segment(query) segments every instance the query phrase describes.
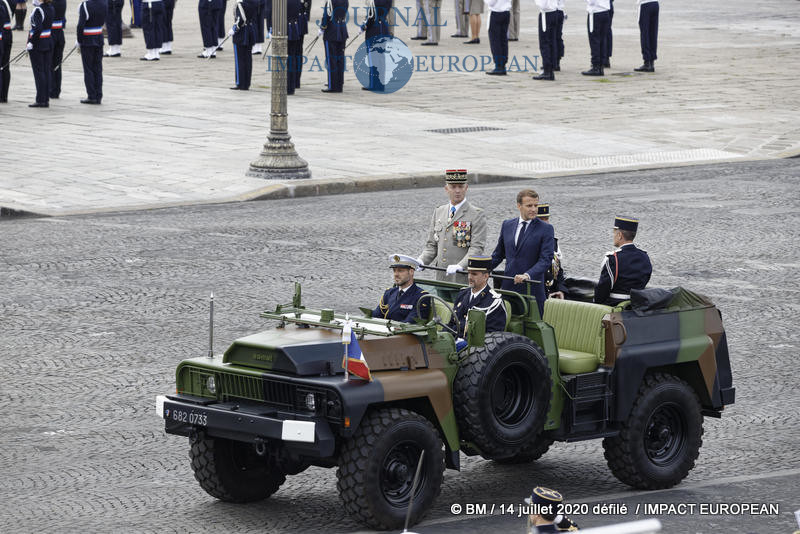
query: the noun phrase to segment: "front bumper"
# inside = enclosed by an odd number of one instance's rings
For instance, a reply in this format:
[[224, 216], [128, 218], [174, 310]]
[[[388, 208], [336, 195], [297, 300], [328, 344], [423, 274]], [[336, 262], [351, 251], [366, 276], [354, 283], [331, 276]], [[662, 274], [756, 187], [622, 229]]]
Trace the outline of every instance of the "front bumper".
[[212, 400], [176, 394], [156, 396], [156, 414], [165, 420], [165, 431], [170, 434], [188, 436], [192, 433], [201, 431], [210, 436], [255, 443], [264, 440], [279, 442], [287, 449], [300, 455], [324, 458], [333, 456], [335, 449], [335, 436], [328, 421], [323, 418], [288, 419], [275, 410], [258, 405], [244, 405], [228, 402], [217, 402]]

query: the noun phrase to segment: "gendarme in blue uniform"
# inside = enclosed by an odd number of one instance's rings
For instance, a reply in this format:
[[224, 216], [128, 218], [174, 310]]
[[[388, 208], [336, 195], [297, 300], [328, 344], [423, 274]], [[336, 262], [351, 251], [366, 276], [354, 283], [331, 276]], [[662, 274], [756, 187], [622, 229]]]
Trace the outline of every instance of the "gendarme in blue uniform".
[[81, 47], [81, 56], [84, 72], [84, 81], [88, 97], [81, 103], [92, 104], [100, 104], [103, 96], [102, 88], [103, 80], [102, 68], [103, 46], [104, 42], [103, 29], [108, 11], [106, 0], [86, 0], [79, 6], [78, 21], [76, 29], [78, 41]]
[[[395, 286], [387, 289], [382, 296], [379, 304], [372, 312], [372, 317], [389, 319], [390, 320], [411, 323], [417, 318], [416, 306], [417, 302], [422, 295], [428, 293], [413, 283], [401, 292], [400, 288]], [[420, 303], [420, 307], [423, 313], [423, 319], [430, 305], [429, 299], [425, 299]]]
[[28, 107], [49, 107], [49, 99], [51, 80], [53, 45], [51, 35], [51, 27], [54, 14], [54, 10], [51, 4], [47, 2], [33, 8], [30, 20], [31, 27], [28, 37], [28, 43], [33, 44], [29, 52], [29, 56], [33, 71], [36, 90], [36, 102]]
[[630, 298], [630, 290], [635, 289], [644, 289], [652, 274], [652, 266], [648, 254], [644, 251], [638, 248], [632, 243], [622, 245], [617, 251], [606, 254], [599, 281], [595, 289], [594, 302], [614, 305]]
[[478, 309], [486, 313], [486, 332], [504, 331], [506, 322], [506, 310], [501, 296], [486, 285], [475, 298], [471, 298], [472, 292], [472, 288], [466, 287], [459, 292], [454, 303], [454, 309], [455, 315], [451, 320], [451, 326], [457, 326], [459, 337], [465, 337], [465, 331], [466, 320], [469, 309], [474, 308]]
[[349, 6], [348, 0], [331, 0], [325, 6], [321, 26], [323, 30], [323, 38], [325, 47], [328, 87], [322, 92], [343, 92], [345, 62], [344, 49], [348, 36], [347, 27], [347, 21]]

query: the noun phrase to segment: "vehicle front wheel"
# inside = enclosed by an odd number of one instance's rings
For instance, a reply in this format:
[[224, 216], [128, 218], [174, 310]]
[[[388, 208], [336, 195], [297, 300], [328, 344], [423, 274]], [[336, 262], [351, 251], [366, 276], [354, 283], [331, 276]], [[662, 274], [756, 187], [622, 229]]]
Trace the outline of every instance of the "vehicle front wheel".
[[687, 383], [676, 377], [661, 372], [645, 376], [631, 411], [618, 436], [604, 439], [605, 457], [612, 472], [620, 481], [639, 489], [660, 489], [672, 487], [685, 478], [694, 466], [702, 444], [703, 420], [697, 395]]
[[343, 444], [337, 475], [337, 486], [345, 508], [350, 515], [375, 529], [396, 529], [403, 526], [411, 497], [413, 480], [420, 456], [424, 449], [425, 454], [414, 498], [410, 524], [416, 523], [428, 510], [440, 492], [444, 468], [443, 444], [436, 430], [428, 420], [421, 415], [402, 409], [392, 408], [371, 411], [364, 418], [353, 436]]
[[203, 489], [212, 496], [223, 501], [241, 503], [263, 500], [276, 492], [285, 481], [286, 477], [282, 470], [271, 464], [267, 457], [258, 455], [253, 444], [220, 438], [201, 436], [191, 441], [190, 458], [195, 477]]

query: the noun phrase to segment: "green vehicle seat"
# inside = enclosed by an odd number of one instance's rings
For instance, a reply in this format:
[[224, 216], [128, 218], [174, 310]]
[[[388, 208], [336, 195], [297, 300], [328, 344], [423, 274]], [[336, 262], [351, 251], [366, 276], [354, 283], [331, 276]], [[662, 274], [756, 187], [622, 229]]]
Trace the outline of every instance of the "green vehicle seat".
[[576, 301], [553, 299], [546, 299], [544, 306], [544, 315], [543, 320], [553, 327], [555, 333], [559, 356], [559, 369], [562, 374], [575, 374], [593, 372], [604, 360], [605, 355], [604, 338], [604, 331], [602, 327], [602, 319], [605, 315], [614, 311], [612, 307], [603, 305]]

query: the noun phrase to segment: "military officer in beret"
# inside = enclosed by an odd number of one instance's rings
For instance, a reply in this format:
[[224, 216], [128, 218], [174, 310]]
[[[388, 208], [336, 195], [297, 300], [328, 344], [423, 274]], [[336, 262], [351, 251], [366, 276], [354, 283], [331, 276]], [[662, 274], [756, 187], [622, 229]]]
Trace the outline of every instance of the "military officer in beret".
[[449, 198], [449, 202], [438, 207], [434, 211], [425, 247], [417, 261], [422, 265], [429, 265], [447, 269], [446, 273], [438, 271], [436, 279], [462, 283], [466, 282], [464, 275], [455, 274], [466, 269], [468, 256], [483, 255], [486, 238], [486, 220], [482, 209], [473, 205], [465, 199], [468, 188], [466, 169], [446, 171], [445, 188]]
[[465, 338], [466, 319], [469, 309], [477, 309], [486, 312], [486, 332], [504, 331], [507, 318], [505, 306], [502, 297], [488, 286], [492, 260], [492, 256], [468, 256], [468, 275], [469, 287], [463, 288], [458, 294], [454, 303], [454, 315], [451, 319], [451, 327], [458, 330], [458, 337]]
[[[372, 312], [371, 317], [380, 318], [409, 323], [413, 323], [417, 317], [417, 302], [421, 296], [427, 293], [414, 283], [414, 272], [419, 266], [415, 259], [408, 256], [394, 255], [390, 259], [390, 268], [392, 268], [395, 285], [385, 291], [378, 305]], [[430, 303], [430, 299], [425, 299], [419, 304], [423, 319], [427, 319]]]
[[630, 217], [615, 217], [613, 244], [617, 247], [614, 251], [607, 253], [602, 266], [600, 278], [595, 289], [594, 302], [604, 304], [615, 305], [630, 298], [630, 290], [635, 289], [644, 289], [652, 274], [652, 267], [648, 254], [633, 244], [638, 228], [638, 220]]
[[[548, 298], [555, 298], [564, 299], [564, 294], [567, 290], [565, 283], [565, 278], [562, 266], [562, 253], [558, 243], [558, 239], [554, 237], [554, 250], [553, 259], [550, 267], [545, 274], [545, 290]], [[537, 218], [543, 222], [550, 224], [550, 205], [547, 203], [540, 203], [537, 209]]]
[[578, 527], [575, 523], [565, 516], [559, 513], [559, 509], [563, 502], [563, 496], [557, 491], [543, 487], [535, 487], [530, 497], [524, 499], [525, 503], [530, 507], [530, 512], [528, 518], [528, 532], [533, 534], [554, 532], [577, 531]]

